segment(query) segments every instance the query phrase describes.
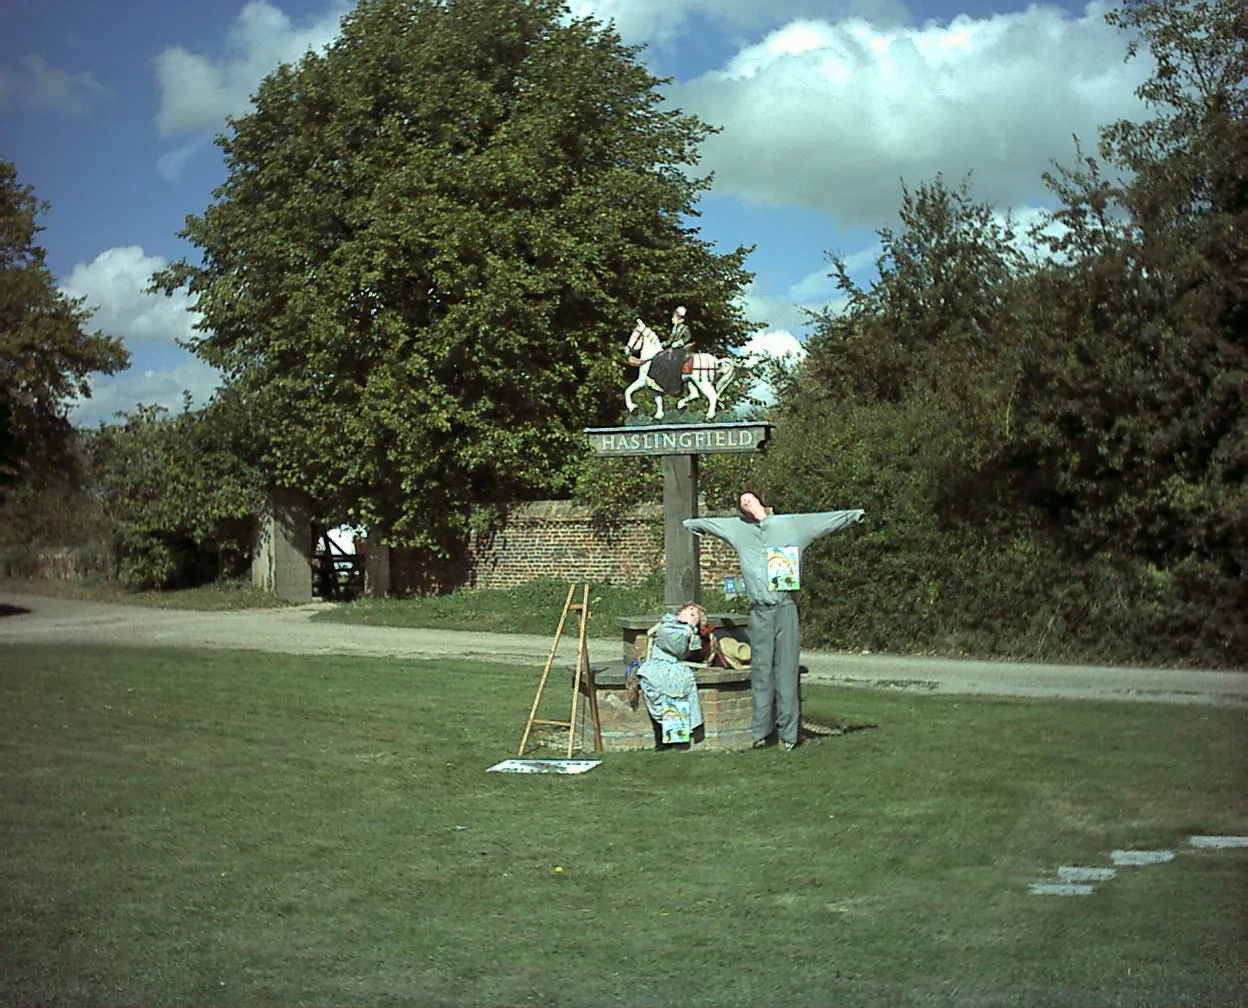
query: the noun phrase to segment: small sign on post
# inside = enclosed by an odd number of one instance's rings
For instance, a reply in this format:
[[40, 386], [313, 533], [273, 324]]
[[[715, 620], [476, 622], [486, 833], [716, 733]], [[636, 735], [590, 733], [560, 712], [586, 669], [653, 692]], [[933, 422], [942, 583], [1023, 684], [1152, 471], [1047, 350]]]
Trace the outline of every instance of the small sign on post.
[[591, 449], [596, 456], [701, 454], [754, 452], [758, 450], [766, 439], [771, 425], [764, 421], [698, 424], [655, 424], [641, 427], [590, 428], [585, 430]]

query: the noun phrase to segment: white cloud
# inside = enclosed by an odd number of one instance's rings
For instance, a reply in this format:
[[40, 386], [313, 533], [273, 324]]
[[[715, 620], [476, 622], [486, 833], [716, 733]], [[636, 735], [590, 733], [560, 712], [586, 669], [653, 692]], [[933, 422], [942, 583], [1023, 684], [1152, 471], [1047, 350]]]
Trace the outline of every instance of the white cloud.
[[[138, 403], [161, 405], [172, 411], [181, 411], [184, 390], [191, 392], [196, 406], [202, 406], [221, 382], [219, 371], [176, 347], [199, 333], [193, 328], [199, 317], [191, 308], [191, 296], [183, 289], [170, 296], [145, 292], [153, 273], [168, 264], [162, 257], [145, 254], [140, 246], [119, 246], [104, 250], [89, 263], [77, 263], [59, 289], [70, 297], [85, 297], [94, 314], [86, 326], [123, 339], [134, 358], [134, 366], [115, 376], [91, 375], [91, 398], [74, 400], [68, 413], [75, 424], [91, 426], [101, 421], [111, 421], [118, 411], [132, 411]], [[157, 366], [144, 366], [143, 359], [160, 360]]]
[[[754, 283], [749, 284], [739, 299], [747, 319], [763, 323], [766, 331], [792, 332], [805, 329], [811, 321], [806, 312], [819, 312], [823, 310], [837, 310], [846, 300], [838, 291], [834, 281], [827, 276], [827, 269], [820, 269], [809, 274], [782, 292], [763, 291]], [[872, 248], [872, 259], [876, 252]]]
[[280, 8], [263, 0], [250, 0], [237, 15], [227, 34], [227, 55], [221, 60], [179, 47], [168, 47], [155, 59], [160, 96], [157, 125], [162, 134], [202, 130], [220, 130], [227, 116], [244, 114], [260, 81], [281, 63], [298, 61], [307, 51], [321, 49], [336, 37], [346, 5], [339, 0], [330, 3], [326, 12], [303, 26], [296, 26]]
[[70, 297], [85, 297], [87, 306], [95, 312], [88, 326], [124, 339], [128, 346], [147, 343], [174, 343], [196, 336], [193, 327], [199, 316], [191, 308], [191, 297], [186, 291], [178, 291], [172, 296], [145, 292], [153, 273], [168, 265], [162, 257], [146, 255], [140, 246], [119, 246], [104, 250], [90, 262], [76, 264], [61, 286], [61, 290]]
[[184, 167], [188, 160], [200, 150], [206, 148], [209, 138], [205, 133], [193, 139], [162, 155], [157, 161], [157, 172], [167, 180], [172, 182], [180, 179]]
[[745, 30], [804, 17], [857, 14], [882, 23], [900, 23], [906, 19], [906, 9], [902, 0], [774, 0], [764, 3], [759, 0], [571, 0], [569, 7], [574, 17], [592, 16], [604, 22], [611, 21], [626, 43], [645, 43], [665, 49], [686, 31], [692, 18], [702, 18], [729, 30]]
[[837, 291], [836, 280], [830, 275], [832, 268], [830, 263], [824, 267], [808, 274], [788, 289], [788, 296], [794, 301], [807, 307], [813, 308], [835, 296]]
[[755, 281], [747, 286], [739, 299], [746, 318], [753, 322], [762, 324], [769, 329], [797, 329], [807, 324], [801, 305], [795, 304], [793, 299], [786, 293], [778, 293], [762, 290]]
[[920, 27], [881, 28], [863, 19], [794, 21], [738, 52], [722, 69], [670, 88], [671, 102], [724, 129], [704, 142], [701, 170], [715, 171], [715, 189], [764, 204], [804, 206], [828, 212], [842, 225], [882, 226], [896, 212], [902, 177], [912, 186], [942, 173], [953, 183], [972, 169], [975, 197], [1009, 206], [1033, 193], [1051, 160], [1072, 161], [1072, 132], [1091, 142], [1099, 125], [1141, 112], [1133, 92], [1149, 71], [1146, 57], [1123, 64], [1126, 39], [1103, 22], [1104, 5], [1094, 2], [1079, 17], [1045, 6], [976, 19], [962, 14], [946, 25], [930, 22]]
[[804, 357], [806, 352], [803, 344], [794, 334], [784, 329], [768, 329], [758, 333], [743, 347], [743, 354], [747, 356], [763, 356], [781, 359], [788, 357]]
[[768, 358], [779, 361], [791, 368], [806, 356], [805, 346], [794, 334], [785, 329], [766, 329], [758, 333], [746, 344], [741, 353], [746, 366], [746, 379], [749, 383], [748, 396], [758, 402], [766, 405], [775, 403], [777, 398], [775, 390], [767, 379], [764, 364]]
[[69, 418], [75, 425], [91, 427], [101, 422], [112, 422], [118, 412], [132, 412], [138, 404], [163, 406], [172, 413], [181, 412], [184, 403], [183, 392], [190, 391], [193, 409], [203, 406], [221, 383], [221, 375], [216, 369], [187, 353], [184, 362], [168, 368], [132, 368], [116, 376], [91, 375], [91, 398], [75, 400], [69, 411]]
[[[1015, 236], [1014, 244], [1031, 262], [1054, 258], [1045, 240], [1067, 233], [1066, 227], [1061, 223], [1050, 219], [1049, 214], [1044, 208], [1033, 206], [1020, 206], [1011, 209], [1009, 217]], [[999, 224], [1005, 224], [1004, 215], [998, 215], [997, 220]]]
[[42, 56], [28, 53], [17, 60], [16, 68], [0, 67], [0, 103], [5, 103], [12, 97], [28, 108], [80, 113], [87, 111], [93, 99], [107, 93], [107, 89], [97, 81], [89, 71], [71, 73], [49, 66]]

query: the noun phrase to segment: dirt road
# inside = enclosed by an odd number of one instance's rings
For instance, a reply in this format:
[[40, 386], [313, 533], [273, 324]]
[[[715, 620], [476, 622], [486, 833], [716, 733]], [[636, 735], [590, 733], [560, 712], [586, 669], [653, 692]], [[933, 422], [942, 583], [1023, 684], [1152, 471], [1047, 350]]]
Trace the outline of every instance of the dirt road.
[[[290, 654], [375, 656], [411, 660], [458, 658], [542, 665], [549, 651], [550, 637], [360, 626], [311, 621], [311, 616], [329, 606], [325, 602], [292, 608], [213, 612], [170, 610], [78, 601], [0, 592], [0, 667], [7, 644], [45, 643], [257, 650]], [[923, 693], [974, 694], [1248, 706], [1248, 672], [1080, 666], [833, 653], [805, 650], [802, 658], [809, 682]], [[591, 641], [591, 661], [619, 660], [620, 639]], [[573, 661], [574, 641], [561, 644], [559, 661]]]

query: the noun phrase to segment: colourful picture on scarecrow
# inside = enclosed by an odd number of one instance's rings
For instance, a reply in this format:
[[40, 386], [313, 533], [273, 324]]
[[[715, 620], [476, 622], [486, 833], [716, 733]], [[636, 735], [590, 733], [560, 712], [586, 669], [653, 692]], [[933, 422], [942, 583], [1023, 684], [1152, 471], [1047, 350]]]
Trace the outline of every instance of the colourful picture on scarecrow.
[[800, 547], [794, 546], [770, 546], [767, 551], [767, 571], [768, 583], [772, 591], [797, 591], [800, 587]]
[[670, 699], [663, 705], [659, 719], [663, 744], [688, 743], [691, 739], [691, 704], [688, 700]]

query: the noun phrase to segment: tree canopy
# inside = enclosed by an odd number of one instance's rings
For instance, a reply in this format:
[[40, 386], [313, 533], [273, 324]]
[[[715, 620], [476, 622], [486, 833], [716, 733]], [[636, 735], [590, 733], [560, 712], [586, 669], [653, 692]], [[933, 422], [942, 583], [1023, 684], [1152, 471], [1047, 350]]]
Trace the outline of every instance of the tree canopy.
[[103, 424], [82, 437], [91, 475], [91, 500], [108, 530], [115, 574], [121, 582], [132, 588], [159, 588], [190, 584], [239, 573], [251, 555], [259, 512], [263, 509], [262, 480], [255, 463], [257, 448], [238, 400], [225, 389], [205, 408], [191, 411], [189, 392], [183, 412], [172, 415], [158, 406], [141, 406], [121, 417], [121, 423]]
[[687, 222], [707, 181], [689, 176], [708, 125], [662, 105], [659, 85], [612, 30], [545, 0], [365, 0], [343, 20], [340, 37], [324, 51], [270, 73], [255, 96], [255, 108], [220, 138], [229, 175], [203, 216], [189, 218], [183, 235], [202, 251], [201, 264], [178, 263], [155, 278], [166, 291], [187, 283], [204, 318], [194, 351], [224, 371], [267, 443], [266, 466], [274, 483], [308, 490], [326, 517], [352, 516], [392, 542], [437, 545], [462, 532], [475, 506], [563, 491], [582, 448], [581, 427], [618, 422], [623, 341], [638, 313], [658, 321], [683, 303], [697, 321], [699, 346], [722, 350], [741, 345], [748, 331], [735, 297], [750, 277], [742, 268], [747, 249], [717, 255]]
[[882, 230], [878, 278], [868, 291], [858, 289], [833, 259], [849, 308], [817, 317], [806, 362], [783, 390], [773, 450], [759, 463], [759, 481], [782, 508], [865, 506], [872, 521], [839, 552], [816, 553], [810, 574], [816, 635], [840, 647], [961, 650], [1035, 657], [1236, 664], [1248, 660], [1248, 344], [1244, 287], [1248, 280], [1248, 92], [1243, 88], [1248, 13], [1232, 0], [1130, 0], [1108, 16], [1156, 59], [1156, 72], [1138, 91], [1153, 113], [1142, 121], [1108, 123], [1099, 136], [1098, 155], [1045, 174], [1058, 208], [1028, 237], [1048, 255], [1025, 256], [1007, 220], [939, 179], [903, 191], [900, 231]]
[[19, 183], [14, 164], [0, 160], [0, 488], [26, 474], [53, 473], [70, 459], [71, 428], [67, 418], [68, 404], [75, 397], [90, 397], [89, 373], [114, 373], [126, 367], [130, 358], [120, 339], [84, 329], [91, 315], [82, 302], [62, 295], [45, 263], [46, 251], [35, 243], [37, 214], [47, 210], [35, 197], [32, 187]]

